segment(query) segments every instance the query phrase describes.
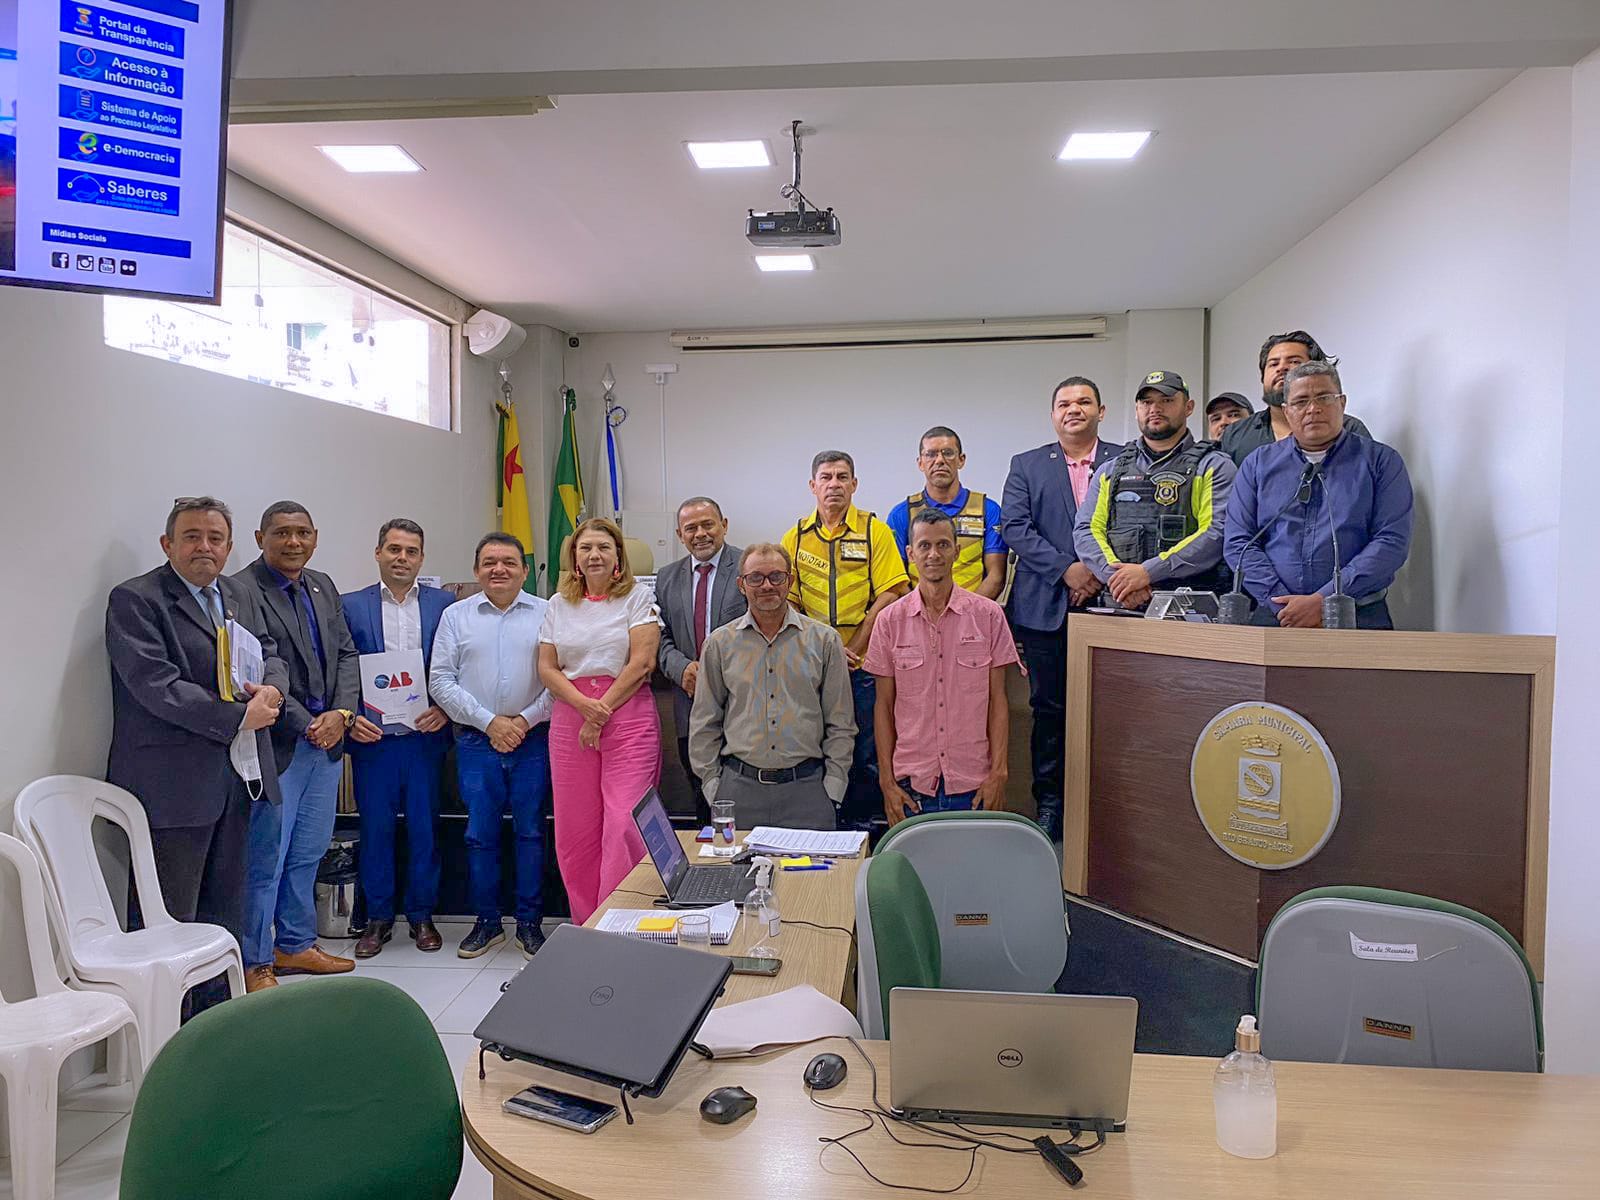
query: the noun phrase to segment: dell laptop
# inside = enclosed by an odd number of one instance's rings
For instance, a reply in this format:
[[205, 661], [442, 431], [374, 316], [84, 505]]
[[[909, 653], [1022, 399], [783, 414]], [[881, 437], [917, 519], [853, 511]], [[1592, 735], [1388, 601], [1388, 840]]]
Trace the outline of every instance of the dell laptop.
[[1102, 1132], [1122, 1131], [1126, 1125], [1138, 1002], [1130, 997], [985, 992], [956, 990], [893, 988], [890, 994], [890, 1105], [898, 1113], [918, 1120], [1065, 1128], [1071, 1125]]
[[721, 991], [733, 965], [726, 957], [567, 924], [555, 928], [540, 952], [524, 966], [474, 1032], [486, 1051], [520, 1059], [646, 1096], [660, 1095]]
[[667, 907], [675, 909], [707, 907], [730, 901], [740, 902], [755, 886], [748, 865], [692, 866], [673, 828], [658, 791], [652, 786], [633, 808], [633, 818], [666, 893]]

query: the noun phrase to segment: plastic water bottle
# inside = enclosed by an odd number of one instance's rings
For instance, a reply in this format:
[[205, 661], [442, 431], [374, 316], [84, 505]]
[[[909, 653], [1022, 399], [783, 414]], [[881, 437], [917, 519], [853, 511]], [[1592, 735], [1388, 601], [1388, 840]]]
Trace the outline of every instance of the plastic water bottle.
[[744, 952], [747, 956], [759, 958], [778, 958], [779, 953], [774, 943], [781, 933], [781, 922], [776, 898], [771, 885], [774, 864], [770, 858], [759, 857], [753, 860], [752, 869], [756, 875], [756, 885], [746, 896], [742, 905], [743, 930], [747, 946]]
[[1260, 1053], [1260, 1036], [1254, 1015], [1243, 1015], [1236, 1031], [1236, 1050], [1221, 1061], [1215, 1073], [1213, 1088], [1217, 1142], [1225, 1152], [1244, 1158], [1259, 1159], [1273, 1157], [1276, 1151], [1277, 1109], [1274, 1071], [1271, 1062]]

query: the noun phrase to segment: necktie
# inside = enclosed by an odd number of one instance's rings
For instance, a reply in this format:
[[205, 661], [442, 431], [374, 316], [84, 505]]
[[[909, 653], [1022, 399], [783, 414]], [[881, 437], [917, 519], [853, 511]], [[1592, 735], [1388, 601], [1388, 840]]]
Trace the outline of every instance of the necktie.
[[696, 566], [697, 578], [695, 589], [693, 613], [695, 654], [696, 660], [700, 657], [706, 635], [709, 594], [709, 577], [713, 566], [708, 563]]
[[206, 599], [207, 614], [215, 627], [220, 629], [224, 623], [222, 612], [223, 612], [218, 588], [213, 584], [201, 590]]
[[[299, 629], [311, 653], [305, 664], [307, 674], [308, 692], [313, 701], [320, 705], [325, 692], [325, 680], [318, 641], [312, 634], [307, 610], [309, 599], [301, 582], [289, 583], [288, 594], [295, 612]], [[320, 707], [312, 710], [320, 713]]]

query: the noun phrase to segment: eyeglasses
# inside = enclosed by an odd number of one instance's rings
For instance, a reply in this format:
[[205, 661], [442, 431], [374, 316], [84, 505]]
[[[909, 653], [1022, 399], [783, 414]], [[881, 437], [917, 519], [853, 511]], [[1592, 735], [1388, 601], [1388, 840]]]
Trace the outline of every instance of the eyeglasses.
[[1303, 413], [1314, 407], [1324, 412], [1331, 411], [1346, 399], [1343, 393], [1305, 397], [1301, 397], [1291, 401], [1287, 401], [1283, 406], [1286, 411], [1298, 414]]
[[932, 462], [941, 460], [949, 462], [955, 461], [961, 455], [958, 450], [951, 448], [932, 449], [920, 451], [920, 457], [924, 460]]
[[748, 589], [760, 587], [763, 583], [774, 588], [786, 587], [790, 579], [790, 573], [786, 571], [773, 571], [765, 573], [753, 572], [745, 574], [740, 577]]

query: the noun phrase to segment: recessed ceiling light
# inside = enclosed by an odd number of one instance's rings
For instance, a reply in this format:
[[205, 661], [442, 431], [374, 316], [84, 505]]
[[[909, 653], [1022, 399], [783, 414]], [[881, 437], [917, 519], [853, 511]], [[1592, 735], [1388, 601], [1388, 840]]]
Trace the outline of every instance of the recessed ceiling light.
[[1122, 132], [1076, 132], [1072, 134], [1058, 156], [1060, 161], [1085, 160], [1130, 159], [1136, 155], [1153, 134], [1150, 130]]
[[317, 148], [345, 170], [352, 173], [410, 173], [424, 170], [407, 152], [397, 145], [322, 145]]
[[764, 167], [772, 165], [766, 142], [759, 140], [744, 141], [686, 142], [685, 146], [698, 167], [702, 169], [714, 169]]
[[814, 270], [814, 259], [809, 254], [796, 254], [794, 255], [758, 255], [754, 256], [758, 268], [764, 272], [808, 272]]

